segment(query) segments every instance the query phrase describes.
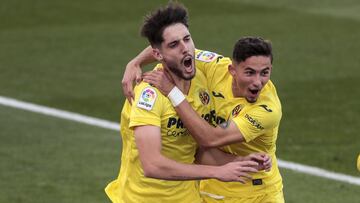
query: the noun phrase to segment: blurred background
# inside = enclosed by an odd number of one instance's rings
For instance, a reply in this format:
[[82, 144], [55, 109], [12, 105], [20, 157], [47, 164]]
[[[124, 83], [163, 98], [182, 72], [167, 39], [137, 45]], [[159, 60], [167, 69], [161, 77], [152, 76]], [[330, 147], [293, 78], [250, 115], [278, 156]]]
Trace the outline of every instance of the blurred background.
[[[277, 156], [281, 159], [356, 177], [360, 175], [356, 168], [356, 158], [360, 151], [360, 137], [357, 132], [360, 125], [360, 92], [357, 86], [360, 79], [360, 2], [355, 0], [320, 0], [316, 1], [274, 0], [224, 0], [198, 1], [182, 0], [190, 14], [190, 28], [196, 47], [230, 56], [234, 44], [239, 37], [253, 35], [272, 40], [275, 57], [272, 77], [283, 105], [283, 116], [277, 146]], [[80, 0], [45, 1], [39, 0], [0, 0], [0, 95], [28, 102], [82, 114], [119, 123], [121, 109], [124, 99], [121, 88], [123, 70], [128, 61], [149, 44], [138, 34], [145, 14], [168, 1]], [[18, 203], [23, 202], [109, 202], [103, 188], [118, 175], [121, 150], [121, 140], [119, 132], [25, 111], [0, 105], [0, 202]], [[360, 202], [360, 186], [313, 176], [281, 168], [284, 181], [284, 192], [286, 202]]]

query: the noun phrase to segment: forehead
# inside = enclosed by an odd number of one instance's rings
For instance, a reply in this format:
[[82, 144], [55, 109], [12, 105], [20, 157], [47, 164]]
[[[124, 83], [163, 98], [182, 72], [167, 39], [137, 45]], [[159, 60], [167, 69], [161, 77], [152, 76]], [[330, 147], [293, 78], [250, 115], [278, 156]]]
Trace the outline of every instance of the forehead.
[[178, 23], [171, 25], [165, 28], [163, 32], [163, 38], [165, 43], [182, 39], [185, 36], [190, 34], [188, 28], [184, 25], [181, 23]]
[[253, 56], [248, 58], [244, 61], [239, 63], [239, 66], [242, 68], [249, 68], [253, 69], [260, 70], [267, 68], [271, 68], [272, 67], [271, 60], [270, 56]]

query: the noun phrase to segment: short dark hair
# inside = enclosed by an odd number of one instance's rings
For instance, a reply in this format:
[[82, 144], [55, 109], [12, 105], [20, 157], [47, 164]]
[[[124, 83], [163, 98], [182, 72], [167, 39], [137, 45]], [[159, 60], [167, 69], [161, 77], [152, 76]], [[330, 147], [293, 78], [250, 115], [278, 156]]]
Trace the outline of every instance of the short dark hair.
[[169, 26], [177, 23], [181, 23], [187, 27], [188, 27], [188, 15], [187, 10], [182, 4], [174, 2], [170, 2], [166, 7], [162, 7], [151, 13], [145, 16], [144, 23], [141, 29], [141, 36], [146, 37], [152, 46], [156, 46], [160, 45], [163, 41], [163, 32], [165, 28]]
[[260, 37], [241, 37], [237, 42], [234, 47], [233, 52], [233, 60], [238, 63], [245, 61], [248, 58], [254, 56], [267, 56], [271, 58], [271, 64], [273, 60], [273, 58], [272, 47], [271, 42]]

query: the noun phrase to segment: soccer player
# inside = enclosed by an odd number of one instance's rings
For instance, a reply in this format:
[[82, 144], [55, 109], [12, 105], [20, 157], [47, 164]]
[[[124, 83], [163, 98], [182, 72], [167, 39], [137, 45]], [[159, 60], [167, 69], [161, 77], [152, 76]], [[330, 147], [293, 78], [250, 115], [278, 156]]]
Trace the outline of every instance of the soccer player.
[[208, 87], [212, 94], [212, 100], [214, 104], [211, 111], [212, 121], [218, 127], [214, 128], [199, 118], [178, 89], [168, 81], [159, 79], [160, 77], [168, 75], [158, 71], [144, 74], [144, 80], [158, 87], [162, 93], [171, 97], [180, 98], [175, 108], [182, 121], [195, 139], [201, 146], [210, 147], [220, 146], [226, 152], [242, 156], [256, 152], [265, 152], [271, 155], [273, 166], [269, 172], [261, 172], [254, 174], [252, 181], [245, 184], [227, 183], [214, 180], [207, 180], [201, 181], [200, 186], [206, 202], [224, 202], [228, 203], [239, 202], [270, 202], [279, 203], [284, 202], [282, 179], [277, 164], [275, 152], [279, 126], [282, 114], [281, 105], [274, 85], [270, 80], [273, 56], [271, 43], [258, 37], [243, 37], [235, 44], [232, 61], [229, 59], [215, 53], [200, 50], [196, 54], [196, 59], [202, 61], [202, 65], [197, 64], [199, 69], [207, 76]]
[[[206, 76], [213, 103], [211, 114], [211, 119], [216, 128], [214, 128], [196, 116], [186, 100], [182, 102], [175, 108], [182, 121], [195, 139], [202, 146], [209, 147], [222, 146], [223, 151], [238, 155], [245, 155], [255, 152], [268, 152], [272, 158], [273, 166], [270, 172], [261, 172], [254, 175], [254, 180], [243, 185], [235, 183], [224, 183], [214, 180], [201, 181], [201, 190], [207, 203], [208, 202], [284, 202], [282, 179], [277, 164], [275, 153], [278, 130], [282, 114], [280, 101], [277, 95], [275, 87], [270, 80], [273, 56], [270, 42], [257, 37], [246, 37], [240, 39], [236, 44], [233, 51], [233, 60], [211, 52], [197, 50], [195, 59], [202, 62], [197, 64], [197, 68], [201, 70]], [[165, 75], [160, 70], [145, 74], [144, 80], [158, 86], [165, 96], [175, 92], [175, 98], [184, 98], [179, 91], [173, 91], [172, 85], [164, 80], [155, 79]], [[131, 73], [139, 71], [137, 66], [127, 67]], [[145, 58], [149, 61], [149, 57], [141, 56], [140, 59]], [[124, 82], [131, 86], [130, 80]], [[142, 63], [138, 60], [137, 65]]]
[[[114, 202], [136, 203], [140, 202], [155, 203], [191, 202], [198, 203], [202, 202], [196, 180], [213, 178], [222, 181], [236, 181], [244, 183], [246, 178], [250, 178], [248, 172], [255, 172], [271, 166], [271, 162], [262, 165], [250, 160], [254, 159], [259, 162], [271, 160], [262, 155], [254, 154], [243, 158], [224, 153], [215, 149], [205, 155], [211, 163], [214, 154], [219, 166], [199, 165], [193, 164], [197, 145], [179, 118], [172, 106], [178, 105], [176, 100], [170, 101], [155, 88], [144, 82], [135, 88], [134, 100], [131, 105], [127, 100], [121, 114], [121, 132], [123, 143], [123, 150], [121, 160], [121, 167], [118, 178], [107, 186], [105, 190], [110, 199]], [[182, 6], [175, 4], [171, 4], [166, 7], [158, 10], [146, 18], [141, 32], [149, 41], [152, 47], [152, 53], [154, 58], [161, 62], [157, 67], [168, 71], [177, 87], [183, 92], [188, 94], [187, 98], [191, 109], [195, 110], [197, 115], [201, 115], [205, 118], [209, 118], [209, 94], [206, 89], [206, 77], [200, 72], [196, 73], [194, 58], [194, 45], [188, 29], [186, 10]]]

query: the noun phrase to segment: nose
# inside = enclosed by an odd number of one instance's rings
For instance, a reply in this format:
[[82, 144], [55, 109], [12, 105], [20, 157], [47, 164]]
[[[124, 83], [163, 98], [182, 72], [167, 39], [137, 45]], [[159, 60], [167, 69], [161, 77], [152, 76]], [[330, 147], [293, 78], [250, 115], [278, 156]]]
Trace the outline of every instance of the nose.
[[188, 44], [186, 42], [182, 41], [180, 43], [182, 53], [185, 54], [189, 52]]
[[256, 88], [261, 88], [262, 86], [262, 81], [260, 75], [257, 75], [254, 77], [253, 84]]

